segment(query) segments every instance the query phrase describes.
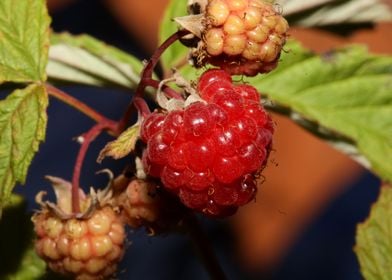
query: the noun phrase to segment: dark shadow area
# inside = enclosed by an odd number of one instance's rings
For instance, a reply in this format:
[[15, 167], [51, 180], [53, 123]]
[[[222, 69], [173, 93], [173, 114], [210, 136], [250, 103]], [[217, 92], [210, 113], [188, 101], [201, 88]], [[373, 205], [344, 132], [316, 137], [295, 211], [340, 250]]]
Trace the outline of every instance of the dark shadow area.
[[1, 262], [0, 269], [0, 279], [6, 279], [7, 275], [15, 273], [19, 269], [21, 260], [24, 253], [31, 245], [31, 239], [33, 228], [32, 224], [30, 220], [30, 216], [26, 214], [26, 204], [22, 202], [22, 204], [5, 208], [0, 221], [0, 258]]

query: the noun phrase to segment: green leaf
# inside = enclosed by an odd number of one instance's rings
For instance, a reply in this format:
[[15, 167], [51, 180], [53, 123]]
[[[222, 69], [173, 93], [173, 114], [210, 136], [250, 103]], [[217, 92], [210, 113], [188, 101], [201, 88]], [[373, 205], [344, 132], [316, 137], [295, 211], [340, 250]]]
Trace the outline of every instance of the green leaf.
[[[160, 25], [159, 38], [159, 42], [162, 43], [169, 37], [178, 30], [178, 25], [172, 19], [179, 16], [183, 16], [187, 14], [187, 1], [183, 0], [180, 1], [176, 0], [171, 0], [168, 5], [166, 9], [162, 20]], [[179, 42], [176, 42], [169, 47], [164, 53], [161, 58], [162, 66], [164, 73], [170, 73], [170, 69], [186, 62], [188, 50], [188, 48], [184, 46]]]
[[98, 162], [101, 162], [105, 157], [109, 156], [115, 159], [119, 159], [125, 157], [135, 149], [135, 145], [139, 135], [140, 126], [138, 122], [136, 124], [130, 127], [123, 132], [121, 134], [117, 139], [113, 141], [108, 143], [101, 151], [98, 158]]
[[300, 123], [305, 124], [310, 121], [319, 132], [326, 129], [332, 134], [336, 132], [346, 138], [348, 143], [354, 143], [359, 152], [363, 154], [369, 162], [372, 169], [385, 180], [392, 181], [392, 166], [388, 161], [392, 156], [392, 56], [377, 56], [369, 54], [364, 47], [352, 46], [346, 48], [330, 52], [320, 56], [310, 54], [300, 48], [293, 49], [281, 57], [282, 63], [277, 70], [262, 77], [253, 78], [248, 80], [273, 101], [288, 108], [290, 117]]
[[9, 198], [12, 190], [16, 182], [24, 183], [28, 168], [36, 151], [38, 150], [40, 142], [44, 140], [47, 120], [46, 110], [48, 103], [48, 99], [44, 86], [33, 84], [24, 89], [15, 90], [4, 100], [0, 101], [0, 211], [4, 204]]
[[45, 0], [0, 0], [0, 84], [6, 81], [17, 82], [44, 81], [46, 78], [45, 70], [49, 45], [49, 32], [50, 18], [47, 12]]
[[32, 224], [29, 217], [26, 213], [26, 204], [22, 197], [17, 195], [12, 195], [9, 202], [5, 208], [3, 217], [0, 223], [0, 236], [2, 237], [0, 240], [0, 258], [2, 261], [0, 268], [0, 279], [15, 280], [29, 280], [38, 279], [45, 274], [46, 267], [45, 262], [38, 257], [34, 250], [32, 242], [33, 237]]
[[7, 280], [32, 280], [41, 279], [45, 275], [46, 271], [46, 265], [44, 261], [37, 255], [34, 249], [34, 246], [27, 249], [22, 257], [20, 265], [17, 271], [12, 274], [7, 276]]
[[382, 0], [310, 0], [306, 1], [300, 0], [277, 0], [276, 3], [280, 4], [284, 16], [286, 17], [292, 15], [294, 17], [288, 17], [290, 24], [309, 26], [319, 26], [336, 24], [387, 21], [392, 20], [392, 12], [389, 6]]
[[356, 245], [354, 249], [357, 255], [360, 265], [362, 274], [365, 279], [371, 279], [388, 280], [392, 279], [392, 195], [392, 189], [390, 185], [384, 185], [381, 190], [378, 200], [372, 207], [370, 215], [368, 219], [357, 227], [356, 241]]
[[73, 36], [67, 33], [52, 35], [52, 45], [49, 52], [49, 62], [47, 68], [47, 72], [50, 79], [54, 80], [98, 86], [103, 86], [112, 85], [129, 88], [135, 88], [140, 79], [139, 75], [142, 70], [143, 66], [142, 62], [136, 58], [114, 47], [108, 45], [90, 36], [86, 35]]

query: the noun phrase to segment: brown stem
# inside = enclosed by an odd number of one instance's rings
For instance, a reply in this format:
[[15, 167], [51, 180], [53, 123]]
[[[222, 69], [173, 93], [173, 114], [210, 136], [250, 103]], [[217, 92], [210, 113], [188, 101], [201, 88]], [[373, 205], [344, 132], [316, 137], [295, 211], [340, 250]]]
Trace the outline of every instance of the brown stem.
[[203, 263], [209, 274], [211, 279], [216, 280], [227, 280], [226, 276], [214, 252], [211, 244], [208, 238], [202, 228], [198, 219], [193, 213], [189, 211], [189, 212], [184, 215], [184, 225], [188, 231], [194, 244], [195, 248], [198, 252]]

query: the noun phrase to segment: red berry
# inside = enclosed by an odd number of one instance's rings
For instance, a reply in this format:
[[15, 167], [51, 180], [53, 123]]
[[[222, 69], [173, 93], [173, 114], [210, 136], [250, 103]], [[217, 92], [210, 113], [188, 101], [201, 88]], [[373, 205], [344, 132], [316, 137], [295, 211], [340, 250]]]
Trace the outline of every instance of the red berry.
[[217, 92], [210, 101], [223, 109], [228, 115], [229, 117], [233, 119], [239, 116], [243, 113], [243, 107], [244, 105], [243, 98], [236, 93], [235, 93], [233, 89], [232, 91], [224, 93], [225, 92]]
[[191, 172], [190, 175], [189, 179], [186, 184], [186, 187], [191, 190], [198, 191], [205, 190], [207, 186], [213, 184], [214, 180], [214, 177], [209, 169], [208, 171], [196, 172]]
[[266, 127], [266, 125], [269, 119], [269, 117], [266, 112], [260, 104], [259, 102], [246, 102], [244, 110], [246, 115], [247, 116], [254, 120], [257, 123], [258, 127]]
[[251, 101], [253, 101], [259, 103], [260, 101], [260, 96], [257, 90], [253, 87], [249, 85], [245, 84], [240, 84], [242, 85], [237, 85], [234, 89], [235, 91], [245, 99]]
[[[147, 119], [141, 126], [159, 127], [148, 139], [144, 140], [147, 144], [146, 152], [143, 159], [146, 173], [151, 176], [160, 178], [164, 188], [177, 195], [186, 206], [211, 216], [222, 216], [234, 213], [237, 207], [249, 202], [255, 196], [256, 190], [255, 177], [262, 169], [266, 163], [266, 159], [271, 146], [273, 128], [269, 117], [259, 102], [255, 101], [259, 99], [258, 91], [250, 86], [235, 86], [228, 81], [227, 76], [222, 70], [209, 70], [200, 80], [202, 92], [207, 98], [203, 101], [192, 103], [183, 109], [167, 112], [163, 121], [160, 118], [156, 120], [164, 124], [155, 126]], [[214, 79], [214, 75], [220, 76]]]
[[184, 124], [184, 120], [183, 113], [182, 111], [172, 111], [171, 114], [166, 117], [162, 125], [162, 137], [163, 141], [167, 143], [171, 143], [177, 137], [183, 137], [183, 135], [179, 135], [179, 132]]
[[142, 141], [146, 141], [151, 137], [157, 132], [158, 132], [163, 124], [164, 118], [165, 120], [165, 114], [155, 112], [151, 114], [144, 120], [144, 124], [141, 128], [141, 132], [140, 133]]
[[212, 136], [213, 141], [214, 141], [216, 152], [224, 156], [232, 156], [236, 154], [236, 149], [241, 146], [240, 145], [240, 140], [238, 136], [232, 128], [224, 128], [226, 129], [217, 128], [213, 135]]
[[152, 163], [161, 164], [165, 164], [169, 151], [170, 148], [168, 144], [163, 141], [163, 131], [153, 135], [148, 141], [147, 155], [149, 159]]
[[165, 166], [162, 171], [161, 176], [162, 183], [168, 188], [172, 189], [176, 189], [184, 185], [185, 181], [184, 179], [183, 172], [172, 168], [169, 166]]
[[154, 177], [160, 177], [163, 167], [162, 165], [152, 163], [148, 156], [147, 151], [144, 151], [142, 157], [142, 161], [143, 167], [146, 173]]
[[209, 69], [202, 74], [199, 79], [198, 86], [197, 84], [197, 89], [199, 92], [203, 92], [208, 85], [209, 87], [212, 83], [217, 82], [223, 83], [228, 82], [228, 84], [232, 84], [232, 79], [230, 75], [226, 72], [219, 69]]
[[252, 142], [242, 146], [239, 150], [239, 158], [241, 162], [246, 168], [245, 172], [252, 173], [260, 169], [264, 163], [266, 156], [266, 152], [265, 148], [261, 147], [258, 147]]
[[215, 148], [212, 141], [208, 139], [198, 139], [196, 140], [187, 142], [185, 154], [185, 158], [187, 163], [187, 167], [188, 167], [193, 171], [200, 172], [206, 170], [211, 166], [215, 159]]
[[255, 194], [257, 188], [255, 178], [249, 174], [243, 177], [241, 182], [236, 187], [237, 189], [238, 199], [236, 202], [236, 206], [241, 206], [246, 204], [254, 198]]
[[194, 209], [199, 210], [203, 209], [208, 202], [208, 194], [205, 192], [196, 192], [188, 189], [182, 188], [179, 192], [179, 197], [184, 204], [190, 208]]
[[184, 111], [184, 130], [188, 137], [193, 138], [203, 136], [209, 132], [214, 125], [211, 118], [209, 108], [200, 102], [196, 102], [187, 107]]
[[187, 143], [180, 141], [182, 142], [173, 143], [170, 148], [170, 155], [168, 158], [167, 162], [169, 166], [173, 168], [178, 170], [182, 170], [186, 168], [187, 166], [187, 161], [185, 156], [185, 152], [187, 148]]
[[213, 168], [213, 171], [217, 181], [224, 183], [230, 183], [237, 179], [238, 178], [240, 178], [244, 170], [244, 168], [241, 164], [238, 157], [237, 156], [234, 156], [230, 157], [220, 157], [215, 160]]
[[233, 188], [229, 185], [219, 184], [217, 184], [212, 195], [213, 201], [217, 204], [223, 206], [227, 206], [234, 205], [238, 199], [238, 194], [235, 188]]
[[209, 109], [212, 120], [215, 124], [217, 126], [223, 126], [227, 124], [228, 120], [228, 115], [226, 111], [222, 108], [219, 106], [215, 104], [209, 104], [208, 109]]
[[[200, 91], [200, 95], [204, 100], [209, 102], [213, 96], [220, 92], [223, 94], [226, 94], [231, 92], [234, 90], [233, 87], [232, 83], [224, 80], [223, 81], [217, 80], [216, 80], [211, 82], [211, 83], [204, 87], [202, 91]], [[220, 70], [218, 70], [222, 72], [224, 71]]]

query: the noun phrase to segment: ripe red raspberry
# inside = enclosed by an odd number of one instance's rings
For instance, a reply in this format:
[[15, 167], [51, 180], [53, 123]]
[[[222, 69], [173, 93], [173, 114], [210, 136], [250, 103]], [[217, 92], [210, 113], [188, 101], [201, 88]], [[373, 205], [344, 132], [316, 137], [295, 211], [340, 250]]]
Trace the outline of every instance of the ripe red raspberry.
[[97, 210], [89, 219], [73, 219], [62, 220], [51, 212], [45, 211], [37, 213], [33, 217], [37, 238], [35, 247], [38, 255], [46, 261], [50, 269], [58, 273], [75, 277], [75, 279], [108, 279], [116, 270], [117, 264], [123, 255], [123, 245], [125, 237], [124, 226], [122, 222], [110, 206]]
[[[193, 103], [181, 110], [176, 110], [165, 113], [153, 112], [142, 124], [142, 131], [147, 131], [149, 127], [154, 127], [154, 132], [142, 138], [147, 144], [143, 157], [145, 172], [151, 176], [160, 178], [164, 187], [179, 196], [182, 202], [188, 207], [212, 216], [224, 216], [234, 213], [238, 206], [244, 205], [254, 198], [256, 191], [255, 177], [261, 170], [265, 166], [271, 145], [273, 129], [270, 118], [261, 105], [257, 90], [248, 85], [232, 85], [230, 76], [222, 70], [207, 70], [200, 78], [197, 87], [202, 100]], [[153, 125], [155, 118], [160, 125]]]
[[259, 73], [265, 73], [271, 71], [276, 67], [282, 48], [286, 41], [288, 27], [288, 23], [275, 9], [274, 5], [262, 0], [209, 0], [205, 6], [200, 2], [201, 8], [196, 12], [201, 12], [200, 22], [196, 25], [194, 16], [189, 18], [189, 22], [185, 17], [177, 20], [184, 28], [189, 30], [201, 40], [192, 51], [191, 55], [193, 62], [196, 67], [201, 67], [207, 63], [209, 63], [220, 67], [233, 75], [243, 75], [253, 76]]

